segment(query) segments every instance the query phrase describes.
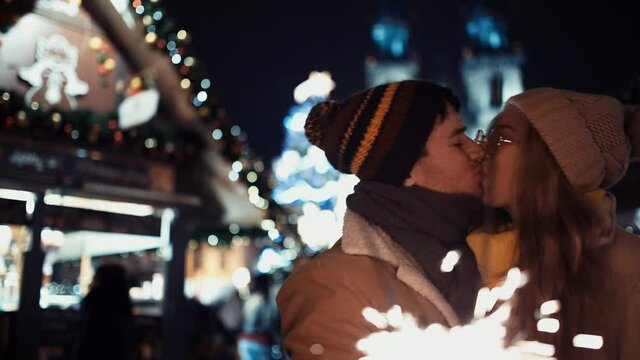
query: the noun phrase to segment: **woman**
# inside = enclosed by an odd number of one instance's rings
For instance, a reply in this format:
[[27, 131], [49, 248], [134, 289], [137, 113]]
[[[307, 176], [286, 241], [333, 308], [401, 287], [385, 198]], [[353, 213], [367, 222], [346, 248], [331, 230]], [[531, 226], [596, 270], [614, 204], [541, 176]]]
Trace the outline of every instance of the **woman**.
[[[615, 225], [615, 198], [603, 190], [615, 184], [625, 172], [629, 159], [629, 144], [624, 131], [623, 106], [613, 98], [548, 88], [527, 91], [510, 99], [502, 112], [494, 121], [487, 137], [482, 140], [486, 154], [484, 165], [484, 203], [505, 210], [509, 220], [496, 227], [498, 232], [487, 237], [477, 233], [470, 235], [468, 241], [476, 254], [485, 283], [494, 283], [511, 265], [527, 272], [528, 281], [515, 297], [508, 327], [508, 340], [525, 339], [537, 340], [555, 345], [555, 356], [561, 359], [633, 359], [640, 353], [640, 240]], [[559, 300], [560, 310], [548, 315], [540, 305], [553, 300]], [[551, 316], [559, 321], [560, 329], [553, 329], [553, 320], [538, 321]], [[596, 350], [580, 347], [585, 339]], [[492, 253], [487, 249], [499, 249], [501, 254]]]

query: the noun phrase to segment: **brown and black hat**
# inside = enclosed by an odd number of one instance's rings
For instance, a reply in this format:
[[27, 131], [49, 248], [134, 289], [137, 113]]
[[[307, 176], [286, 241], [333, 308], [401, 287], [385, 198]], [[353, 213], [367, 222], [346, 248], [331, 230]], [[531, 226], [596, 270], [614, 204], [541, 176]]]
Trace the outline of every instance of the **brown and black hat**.
[[341, 102], [327, 101], [315, 105], [308, 116], [305, 126], [306, 135], [310, 142], [324, 150], [329, 162], [339, 171], [346, 174], [355, 174], [362, 180], [372, 180], [401, 185], [408, 176], [424, 147], [437, 118], [445, 115], [447, 103], [459, 111], [459, 101], [448, 88], [424, 80], [408, 80], [381, 85], [352, 94]]

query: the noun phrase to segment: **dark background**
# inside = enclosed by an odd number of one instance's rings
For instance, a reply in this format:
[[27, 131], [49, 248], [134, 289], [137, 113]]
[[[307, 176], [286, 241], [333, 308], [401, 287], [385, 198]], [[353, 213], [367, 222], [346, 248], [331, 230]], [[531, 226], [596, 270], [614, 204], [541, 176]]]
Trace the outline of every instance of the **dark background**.
[[[293, 89], [313, 70], [329, 70], [338, 86], [331, 96], [339, 99], [364, 87], [364, 58], [376, 52], [369, 31], [383, 9], [401, 15], [408, 21], [411, 32], [411, 49], [420, 57], [421, 77], [449, 85], [463, 96], [459, 73], [460, 52], [466, 41], [464, 29], [466, 11], [479, 2], [465, 1], [390, 1], [328, 0], [210, 1], [205, 9], [201, 0], [164, 0], [168, 15], [193, 35], [193, 47], [206, 67], [214, 88], [232, 119], [246, 131], [251, 147], [267, 161], [280, 152], [283, 138], [282, 120], [293, 103]], [[596, 2], [590, 5], [585, 1], [503, 1], [481, 1], [486, 8], [504, 17], [511, 42], [518, 42], [526, 54], [523, 72], [525, 88], [551, 86], [623, 97], [640, 74], [640, 2]]]

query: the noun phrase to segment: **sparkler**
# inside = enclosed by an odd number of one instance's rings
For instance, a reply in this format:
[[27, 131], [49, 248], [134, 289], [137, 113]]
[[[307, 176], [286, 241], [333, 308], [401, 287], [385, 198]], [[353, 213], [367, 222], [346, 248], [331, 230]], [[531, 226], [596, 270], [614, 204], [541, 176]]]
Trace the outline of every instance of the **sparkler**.
[[[471, 324], [449, 328], [439, 324], [433, 324], [423, 329], [418, 326], [416, 320], [411, 314], [403, 313], [401, 308], [396, 305], [384, 314], [372, 308], [365, 308], [362, 313], [365, 318], [380, 330], [359, 341], [356, 347], [366, 355], [360, 360], [377, 360], [398, 358], [407, 359], [462, 359], [533, 360], [552, 359], [555, 352], [553, 345], [532, 341], [519, 341], [509, 346], [505, 346], [506, 329], [503, 323], [508, 319], [511, 309], [510, 300], [517, 289], [526, 284], [526, 274], [513, 267], [501, 285], [492, 289], [484, 288], [479, 292], [475, 310], [475, 317]], [[540, 313], [554, 313], [560, 308], [558, 302], [547, 302]], [[550, 332], [555, 330], [557, 324], [551, 321], [544, 321], [541, 326]], [[492, 312], [499, 300], [503, 302]], [[593, 343], [592, 338], [585, 342]]]

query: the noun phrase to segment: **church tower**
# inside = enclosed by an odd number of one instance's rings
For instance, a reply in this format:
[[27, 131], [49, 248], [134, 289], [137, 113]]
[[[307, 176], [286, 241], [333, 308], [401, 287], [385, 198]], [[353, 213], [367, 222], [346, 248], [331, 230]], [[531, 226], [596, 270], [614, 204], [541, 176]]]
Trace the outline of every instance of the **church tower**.
[[466, 102], [463, 109], [469, 130], [469, 134], [473, 136], [478, 129], [486, 129], [491, 121], [499, 112], [508, 98], [523, 91], [522, 64], [525, 56], [517, 45], [511, 44], [507, 36], [506, 25], [502, 19], [481, 6], [477, 6], [468, 17], [466, 24], [467, 45], [462, 50], [461, 72], [466, 98]]
[[408, 25], [401, 16], [395, 15], [386, 10], [383, 10], [379, 19], [373, 26], [371, 33], [372, 39], [376, 45], [376, 55], [367, 57], [365, 61], [365, 67], [366, 83], [367, 87], [371, 87], [391, 82], [417, 78], [420, 71], [418, 57], [410, 51], [410, 30]]

